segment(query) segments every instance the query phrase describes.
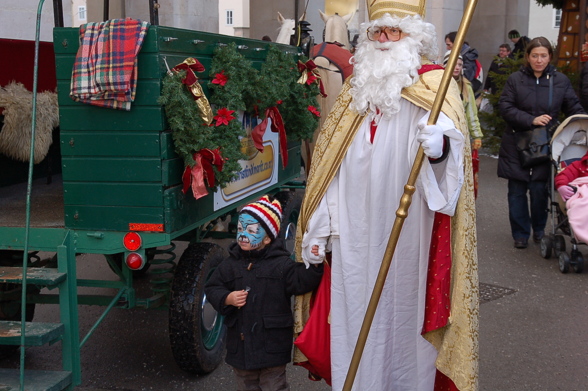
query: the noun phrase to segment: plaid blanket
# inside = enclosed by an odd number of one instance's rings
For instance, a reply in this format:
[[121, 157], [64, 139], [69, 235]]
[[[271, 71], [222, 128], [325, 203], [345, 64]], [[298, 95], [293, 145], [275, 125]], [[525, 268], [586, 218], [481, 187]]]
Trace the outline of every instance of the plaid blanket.
[[74, 101], [78, 101], [93, 105], [129, 111], [134, 100], [137, 80], [137, 55], [140, 49], [149, 26], [149, 22], [128, 19], [115, 19], [104, 22], [84, 24], [80, 28], [80, 44], [73, 67], [70, 96]]

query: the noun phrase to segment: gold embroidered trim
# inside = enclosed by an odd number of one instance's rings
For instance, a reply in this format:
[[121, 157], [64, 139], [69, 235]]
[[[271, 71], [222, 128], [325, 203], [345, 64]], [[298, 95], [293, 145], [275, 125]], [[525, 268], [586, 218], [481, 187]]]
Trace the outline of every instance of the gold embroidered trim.
[[425, 14], [425, 1], [421, 0], [414, 4], [408, 4], [404, 2], [392, 1], [379, 1], [375, 0], [368, 4], [369, 20], [375, 20], [381, 18], [385, 13], [389, 13], [391, 15], [396, 15], [402, 18], [406, 16], [419, 15], [424, 18]]

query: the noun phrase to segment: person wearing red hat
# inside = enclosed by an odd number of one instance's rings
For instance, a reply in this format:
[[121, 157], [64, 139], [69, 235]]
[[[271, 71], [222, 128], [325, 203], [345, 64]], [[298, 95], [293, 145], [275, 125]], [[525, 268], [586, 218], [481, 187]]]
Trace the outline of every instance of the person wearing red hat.
[[282, 209], [279, 200], [271, 200], [268, 195], [247, 205], [240, 211], [236, 241], [229, 249], [230, 256], [218, 266], [205, 285], [206, 298], [216, 310], [225, 317], [224, 321], [227, 327], [227, 347], [226, 362], [233, 367], [237, 381], [237, 391], [260, 390], [286, 391], [290, 389], [286, 379], [286, 364], [290, 362], [293, 342], [293, 317], [291, 307], [291, 296], [307, 293], [317, 288], [323, 273], [323, 264], [318, 264], [307, 268], [304, 264], [293, 261], [283, 239], [279, 238]]

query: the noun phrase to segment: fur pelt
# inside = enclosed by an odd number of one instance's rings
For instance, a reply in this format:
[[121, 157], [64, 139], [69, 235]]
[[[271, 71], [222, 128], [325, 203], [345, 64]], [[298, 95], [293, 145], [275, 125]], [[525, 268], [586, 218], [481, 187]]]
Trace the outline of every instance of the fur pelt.
[[[0, 89], [0, 108], [4, 108], [4, 124], [0, 132], [0, 152], [16, 160], [29, 162], [32, 121], [32, 92], [27, 90], [21, 83], [12, 82], [6, 86]], [[34, 154], [34, 164], [39, 163], [45, 158], [52, 143], [52, 132], [59, 124], [59, 115], [57, 93], [48, 91], [37, 94], [35, 143]]]

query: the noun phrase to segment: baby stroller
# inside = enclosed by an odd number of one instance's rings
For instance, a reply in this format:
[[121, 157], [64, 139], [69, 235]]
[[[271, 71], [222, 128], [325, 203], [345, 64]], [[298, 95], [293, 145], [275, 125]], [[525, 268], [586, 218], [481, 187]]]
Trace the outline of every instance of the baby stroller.
[[[568, 273], [571, 267], [575, 273], [582, 273], [584, 265], [584, 260], [582, 254], [578, 249], [578, 244], [586, 244], [577, 240], [569, 223], [564, 202], [555, 188], [554, 179], [556, 174], [573, 162], [583, 157], [588, 149], [588, 115], [578, 114], [567, 118], [558, 126], [552, 137], [551, 144], [551, 155], [552, 163], [549, 187], [550, 211], [552, 226], [552, 231], [543, 237], [540, 244], [541, 256], [546, 259], [550, 258], [553, 251], [558, 258], [559, 270], [563, 273]], [[566, 243], [565, 236], [569, 236], [572, 248], [570, 253], [566, 253]]]

